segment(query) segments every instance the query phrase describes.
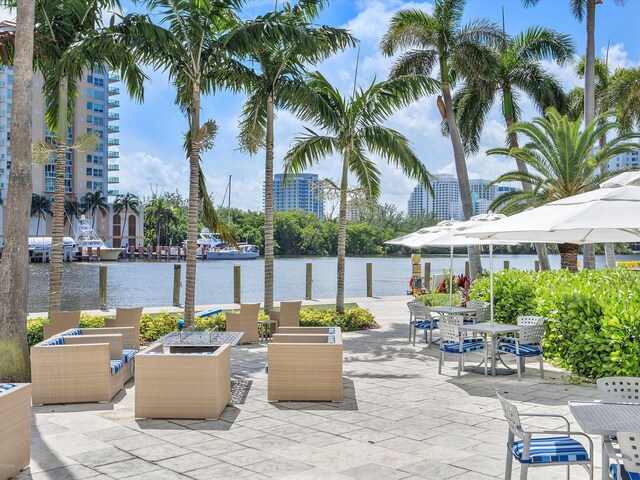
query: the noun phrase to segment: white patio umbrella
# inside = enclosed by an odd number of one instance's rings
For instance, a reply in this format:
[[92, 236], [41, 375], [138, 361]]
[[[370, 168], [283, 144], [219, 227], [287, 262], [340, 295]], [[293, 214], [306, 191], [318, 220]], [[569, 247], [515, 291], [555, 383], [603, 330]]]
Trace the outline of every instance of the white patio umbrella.
[[460, 231], [457, 236], [486, 239], [522, 241], [532, 241], [546, 243], [574, 243], [578, 244], [597, 243], [630, 242], [640, 241], [640, 172], [634, 171], [620, 174], [601, 184], [599, 189], [552, 202], [543, 206], [531, 209], [498, 221]]
[[490, 299], [491, 323], [494, 319], [493, 296], [493, 244], [512, 245], [518, 243], [513, 241], [496, 241], [492, 239], [487, 240], [474, 237], [455, 235], [459, 232], [504, 219], [505, 215], [490, 213], [473, 216], [469, 221], [461, 222], [453, 220], [443, 221], [432, 227], [428, 227], [408, 235], [384, 243], [401, 245], [417, 249], [427, 246], [450, 247], [450, 273], [449, 306], [452, 306], [453, 258], [453, 247], [475, 245], [489, 245], [490, 257]]

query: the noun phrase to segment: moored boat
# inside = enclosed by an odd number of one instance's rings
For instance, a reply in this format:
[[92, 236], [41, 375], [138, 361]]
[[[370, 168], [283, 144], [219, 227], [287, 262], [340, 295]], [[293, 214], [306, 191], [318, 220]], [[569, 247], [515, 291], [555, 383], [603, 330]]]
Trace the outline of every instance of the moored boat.
[[105, 243], [95, 232], [91, 226], [90, 221], [83, 216], [78, 221], [76, 232], [75, 240], [77, 247], [76, 255], [82, 256], [90, 247], [92, 250], [92, 254], [97, 255], [99, 249], [101, 261], [116, 261], [125, 248], [120, 248], [108, 247]]

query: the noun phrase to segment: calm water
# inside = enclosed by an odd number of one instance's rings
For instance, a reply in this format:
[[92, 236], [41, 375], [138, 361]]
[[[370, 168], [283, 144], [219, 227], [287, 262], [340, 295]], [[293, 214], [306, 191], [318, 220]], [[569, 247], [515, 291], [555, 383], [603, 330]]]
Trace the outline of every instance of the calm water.
[[[98, 304], [98, 265], [108, 265], [108, 306], [167, 306], [172, 304], [173, 272], [173, 262], [143, 261], [97, 263], [97, 262], [64, 264], [62, 310], [95, 309]], [[313, 265], [313, 298], [331, 298], [335, 296], [337, 259], [324, 257], [306, 258], [277, 258], [275, 262], [275, 300], [285, 300], [305, 298], [305, 264], [310, 261]], [[400, 295], [405, 293], [411, 273], [410, 257], [378, 258], [347, 258], [346, 273], [346, 297], [366, 296], [366, 262], [373, 262], [373, 292], [375, 296]], [[196, 304], [233, 303], [233, 261], [199, 261], [197, 267]], [[29, 300], [29, 312], [47, 311], [49, 268], [48, 264], [31, 264]], [[242, 301], [250, 302], [263, 300], [263, 259], [240, 262], [242, 269]], [[537, 256], [529, 255], [496, 255], [493, 260], [496, 270], [502, 268], [504, 260], [509, 260], [511, 268], [532, 269]], [[432, 273], [439, 273], [449, 266], [449, 256], [432, 256], [422, 260], [431, 262]], [[454, 273], [463, 272], [466, 255], [454, 257]], [[618, 256], [618, 261], [640, 259], [640, 255], [628, 256]], [[551, 256], [552, 268], [559, 268], [559, 256]], [[184, 276], [186, 267], [182, 261], [183, 289], [180, 301], [184, 301]], [[604, 266], [604, 256], [597, 256], [598, 267]], [[488, 269], [488, 259], [483, 255], [483, 267]]]

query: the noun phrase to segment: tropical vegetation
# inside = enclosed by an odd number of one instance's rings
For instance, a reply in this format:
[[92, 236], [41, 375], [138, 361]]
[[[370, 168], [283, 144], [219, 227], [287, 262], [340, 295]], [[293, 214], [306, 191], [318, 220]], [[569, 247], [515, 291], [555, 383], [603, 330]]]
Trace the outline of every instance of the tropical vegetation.
[[336, 187], [340, 197], [339, 204], [337, 254], [338, 259], [336, 308], [339, 313], [344, 313], [344, 293], [348, 188], [349, 174], [354, 175], [366, 199], [376, 204], [380, 194], [380, 170], [371, 157], [373, 153], [388, 163], [397, 167], [408, 177], [418, 181], [419, 185], [431, 191], [430, 174], [413, 150], [407, 138], [399, 132], [383, 125], [383, 121], [396, 111], [435, 89], [435, 83], [431, 78], [416, 76], [397, 76], [386, 81], [372, 84], [366, 89], [358, 89], [354, 83], [354, 90], [351, 96], [345, 97], [319, 72], [310, 74], [304, 94], [305, 101], [296, 112], [302, 120], [323, 130], [319, 132], [309, 128], [294, 140], [294, 144], [286, 155], [284, 165], [285, 177], [304, 171], [334, 154], [340, 155], [342, 165], [341, 181]]
[[31, 207], [30, 211], [31, 217], [37, 217], [36, 236], [40, 236], [40, 221], [44, 218], [46, 222], [46, 215], [53, 216], [52, 207], [52, 203], [50, 199], [44, 196], [34, 193], [33, 192], [31, 200]]
[[[570, 120], [568, 116], [561, 115], [554, 107], [550, 107], [544, 116], [529, 122], [512, 123], [508, 129], [509, 133], [516, 133], [527, 137], [528, 141], [523, 147], [505, 148], [497, 148], [487, 151], [491, 155], [507, 155], [519, 160], [532, 169], [525, 172], [518, 170], [508, 172], [498, 177], [492, 184], [507, 181], [516, 181], [529, 183], [534, 189], [508, 192], [496, 198], [491, 207], [508, 214], [522, 211], [528, 208], [540, 206], [550, 202], [582, 193], [596, 188], [610, 177], [621, 172], [602, 172], [602, 166], [617, 155], [632, 152], [640, 148], [637, 134], [629, 133], [620, 133], [595, 152], [594, 147], [602, 136], [620, 129], [619, 124], [609, 120], [606, 113], [599, 116], [585, 128], [581, 128], [582, 119]], [[561, 258], [561, 268], [567, 268], [573, 272], [577, 271], [578, 244], [565, 243], [558, 245]]]

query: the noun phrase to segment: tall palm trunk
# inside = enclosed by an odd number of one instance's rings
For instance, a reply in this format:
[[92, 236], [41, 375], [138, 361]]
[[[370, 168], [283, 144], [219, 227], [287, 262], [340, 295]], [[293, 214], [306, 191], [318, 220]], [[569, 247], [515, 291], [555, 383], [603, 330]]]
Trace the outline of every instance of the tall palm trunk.
[[196, 269], [197, 251], [197, 230], [199, 203], [199, 174], [200, 144], [196, 141], [200, 127], [200, 80], [198, 77], [194, 82], [193, 100], [190, 107], [190, 137], [191, 141], [190, 150], [190, 173], [188, 219], [187, 241], [186, 277], [185, 296], [184, 319], [186, 325], [192, 325], [194, 320], [195, 308]]
[[274, 234], [273, 219], [274, 215], [273, 194], [273, 171], [274, 149], [274, 106], [272, 94], [267, 97], [266, 116], [267, 123], [266, 127], [265, 182], [265, 191], [264, 195], [265, 207], [264, 244], [264, 308], [265, 312], [269, 312], [273, 308], [274, 272]]
[[[513, 95], [510, 87], [505, 87], [503, 90], [504, 113], [507, 130], [515, 121], [515, 114], [513, 104]], [[535, 247], [541, 270], [550, 270], [550, 263], [546, 246], [544, 243], [536, 243]], [[519, 146], [516, 132], [509, 132], [509, 144], [510, 148], [518, 148]], [[517, 168], [519, 172], [526, 173], [528, 172], [527, 165], [520, 159], [516, 159]], [[522, 181], [522, 187], [523, 191], [531, 191], [532, 187], [529, 183]]]
[[[615, 243], [604, 243], [605, 258], [607, 267], [612, 268], [616, 268]], [[605, 134], [599, 138], [599, 145], [601, 150], [605, 147], [607, 139]], [[609, 169], [607, 161], [601, 168], [601, 173], [604, 175], [608, 173]], [[600, 123], [604, 123], [604, 119]]]
[[[120, 245], [118, 246], [122, 247], [123, 246], [123, 242], [126, 231], [126, 228], [125, 230], [128, 214], [128, 210], [129, 209], [125, 208], [124, 220], [123, 221], [120, 234]], [[127, 236], [127, 245], [128, 243], [128, 234]]]
[[37, 236], [39, 236], [39, 230], [40, 222], [42, 215], [42, 214], [40, 211], [38, 214], [37, 227], [36, 237]]
[[347, 213], [347, 200], [349, 160], [350, 151], [348, 146], [343, 154], [343, 165], [340, 189], [339, 215], [338, 224], [338, 236], [337, 255], [338, 259], [337, 266], [337, 282], [336, 309], [338, 313], [345, 313], [344, 303], [345, 269], [346, 257], [346, 235]]
[[[594, 37], [595, 27], [595, 13], [596, 3], [600, 0], [587, 0], [586, 9], [586, 23], [587, 43], [585, 61], [585, 86], [584, 90], [585, 94], [584, 99], [585, 127], [593, 122], [595, 115], [595, 41]], [[591, 269], [595, 269], [595, 249], [593, 244], [584, 245], [583, 256], [584, 268]]]
[[567, 268], [571, 272], [575, 273], [578, 269], [577, 266], [579, 249], [579, 245], [570, 243], [564, 243], [562, 244], [558, 244], [558, 249], [560, 253], [561, 268]]
[[63, 263], [64, 208], [65, 194], [66, 161], [67, 141], [68, 109], [67, 101], [68, 97], [68, 77], [62, 76], [59, 86], [56, 161], [56, 176], [53, 208], [52, 231], [52, 249], [50, 261], [49, 304], [49, 313], [60, 311]]
[[[453, 148], [456, 170], [465, 221], [473, 215], [473, 210], [470, 187], [467, 168], [462, 144], [459, 133], [455, 117], [451, 95], [448, 82], [443, 82], [442, 90], [450, 136]], [[482, 274], [482, 270], [481, 261], [478, 247], [474, 246], [468, 246], [468, 251], [470, 266], [470, 272], [472, 280]], [[444, 61], [441, 66], [441, 72], [446, 72], [447, 67]]]
[[31, 92], [33, 72], [34, 0], [18, 0], [14, 64], [13, 109], [11, 118], [12, 144], [12, 165], [5, 208], [4, 225], [5, 241], [2, 260], [0, 264], [0, 343], [0, 380], [5, 381], [30, 382], [29, 348], [27, 341], [27, 322], [29, 275], [28, 234], [30, 215], [30, 201], [32, 194], [32, 101]]

